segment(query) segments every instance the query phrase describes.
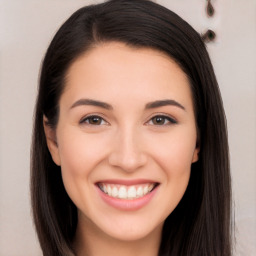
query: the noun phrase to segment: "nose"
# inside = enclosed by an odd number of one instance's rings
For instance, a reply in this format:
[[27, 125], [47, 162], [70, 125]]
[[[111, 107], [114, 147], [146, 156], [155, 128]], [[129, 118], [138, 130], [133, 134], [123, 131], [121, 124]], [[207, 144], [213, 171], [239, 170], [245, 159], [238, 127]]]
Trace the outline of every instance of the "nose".
[[139, 139], [139, 135], [134, 132], [128, 131], [120, 133], [116, 136], [114, 141], [112, 145], [113, 145], [111, 153], [109, 155], [109, 164], [113, 166], [117, 167], [124, 171], [128, 172], [132, 172], [137, 170], [142, 167], [147, 163], [147, 156], [145, 152], [143, 150], [143, 144], [140, 138]]

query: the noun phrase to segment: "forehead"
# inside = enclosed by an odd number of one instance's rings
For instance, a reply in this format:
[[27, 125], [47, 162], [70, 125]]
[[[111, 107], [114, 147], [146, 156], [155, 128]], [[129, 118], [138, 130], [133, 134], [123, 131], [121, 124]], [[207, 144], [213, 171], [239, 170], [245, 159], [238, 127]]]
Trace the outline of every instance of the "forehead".
[[158, 98], [177, 97], [181, 99], [186, 97], [191, 100], [189, 81], [186, 75], [176, 63], [166, 54], [150, 48], [132, 48], [121, 43], [112, 42], [98, 45], [82, 55], [71, 65], [67, 73], [65, 90], [63, 96], [68, 95], [69, 100], [84, 96], [105, 100], [115, 100], [119, 99], [122, 103], [122, 97], [133, 100], [148, 101], [152, 101]]

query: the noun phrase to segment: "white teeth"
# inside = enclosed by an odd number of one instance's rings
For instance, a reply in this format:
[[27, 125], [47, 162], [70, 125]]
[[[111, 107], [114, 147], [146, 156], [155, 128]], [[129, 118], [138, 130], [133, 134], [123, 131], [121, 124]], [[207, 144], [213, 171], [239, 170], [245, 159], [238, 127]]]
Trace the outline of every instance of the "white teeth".
[[143, 188], [140, 186], [137, 190], [136, 194], [138, 198], [139, 197], [142, 197], [143, 195]]
[[127, 191], [125, 187], [123, 186], [121, 186], [119, 190], [118, 197], [118, 198], [125, 199], [127, 198]]
[[129, 199], [134, 198], [136, 198], [136, 190], [134, 186], [130, 186], [132, 187], [129, 187], [127, 195]]
[[143, 190], [143, 195], [146, 195], [147, 194], [149, 190], [148, 191], [148, 187], [144, 187]]
[[111, 194], [113, 197], [117, 197], [118, 195], [118, 189], [115, 187], [113, 187], [112, 190], [112, 194]]
[[129, 186], [110, 184], [104, 184], [102, 183], [98, 185], [102, 191], [110, 196], [115, 198], [126, 199], [133, 199], [142, 197], [152, 191], [155, 186], [155, 184], [146, 184], [140, 185], [134, 186], [136, 185]]
[[110, 196], [112, 194], [111, 191], [112, 193], [111, 188], [109, 184], [107, 187], [107, 192]]

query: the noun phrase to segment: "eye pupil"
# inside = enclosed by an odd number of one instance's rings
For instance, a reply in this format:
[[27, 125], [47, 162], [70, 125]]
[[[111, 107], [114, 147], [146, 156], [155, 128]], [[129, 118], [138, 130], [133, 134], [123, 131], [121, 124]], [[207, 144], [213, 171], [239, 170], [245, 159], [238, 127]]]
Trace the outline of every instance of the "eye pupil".
[[161, 117], [157, 117], [153, 118], [153, 123], [157, 125], [160, 125], [165, 123], [165, 118]]
[[89, 119], [89, 123], [92, 124], [97, 125], [101, 124], [101, 119], [102, 118], [98, 117], [94, 116], [96, 117], [92, 117]]

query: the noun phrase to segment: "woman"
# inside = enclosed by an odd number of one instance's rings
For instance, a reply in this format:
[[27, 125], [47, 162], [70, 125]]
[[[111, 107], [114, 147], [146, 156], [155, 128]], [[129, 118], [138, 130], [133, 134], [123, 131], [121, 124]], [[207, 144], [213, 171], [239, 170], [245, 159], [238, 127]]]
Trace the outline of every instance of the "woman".
[[227, 137], [224, 111], [219, 90], [212, 66], [204, 44], [199, 36], [190, 25], [168, 9], [147, 0], [113, 0], [105, 3], [82, 8], [73, 14], [61, 27], [50, 44], [43, 62], [36, 109], [32, 152], [31, 185], [33, 215], [39, 239], [44, 255], [148, 255], [231, 255], [230, 213], [231, 191]]

